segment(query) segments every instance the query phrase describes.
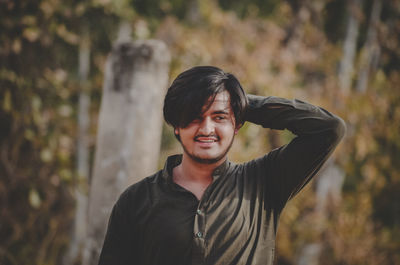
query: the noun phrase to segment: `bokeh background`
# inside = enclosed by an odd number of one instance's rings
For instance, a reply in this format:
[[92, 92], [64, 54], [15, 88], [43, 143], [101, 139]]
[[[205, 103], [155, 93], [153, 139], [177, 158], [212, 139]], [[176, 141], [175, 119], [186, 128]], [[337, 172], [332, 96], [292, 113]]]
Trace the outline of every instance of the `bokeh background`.
[[[325, 177], [319, 176], [288, 204], [281, 217], [277, 238], [276, 265], [308, 264], [339, 265], [400, 264], [400, 4], [397, 0], [191, 0], [90, 0], [86, 1], [60, 0], [0, 0], [0, 264], [9, 265], [33, 264], [44, 265], [62, 264], [71, 244], [71, 232], [78, 205], [76, 189], [87, 196], [93, 162], [106, 59], [122, 25], [132, 27], [132, 39], [159, 39], [166, 43], [171, 53], [170, 82], [182, 71], [196, 65], [215, 65], [236, 75], [248, 93], [296, 98], [321, 106], [342, 117], [347, 123], [347, 135], [321, 174], [330, 177], [331, 182], [321, 181]], [[289, 141], [293, 136], [288, 132], [271, 131], [247, 124], [241, 130], [230, 154], [230, 159], [236, 162], [249, 160]], [[160, 150], [159, 168], [163, 166], [166, 156], [181, 151], [171, 129], [165, 125]], [[83, 140], [87, 155], [83, 161], [78, 155]], [[83, 116], [88, 128], [82, 132], [79, 121]], [[81, 264], [79, 256], [68, 264]]]

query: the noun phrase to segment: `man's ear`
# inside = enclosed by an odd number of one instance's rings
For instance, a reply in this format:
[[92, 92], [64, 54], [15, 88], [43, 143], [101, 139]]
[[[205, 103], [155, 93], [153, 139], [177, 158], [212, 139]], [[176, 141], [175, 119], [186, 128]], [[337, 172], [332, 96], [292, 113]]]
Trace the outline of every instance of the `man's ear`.
[[244, 124], [238, 124], [235, 129], [234, 131], [235, 135], [237, 134], [239, 130], [243, 125]]
[[174, 128], [174, 134], [176, 138], [179, 142], [181, 142], [178, 128]]

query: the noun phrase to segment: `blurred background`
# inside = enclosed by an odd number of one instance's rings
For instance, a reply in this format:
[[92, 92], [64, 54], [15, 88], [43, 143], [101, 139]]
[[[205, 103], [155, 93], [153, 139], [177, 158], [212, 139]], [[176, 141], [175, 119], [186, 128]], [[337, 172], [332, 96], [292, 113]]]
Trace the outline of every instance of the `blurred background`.
[[[171, 54], [169, 69], [169, 83], [183, 70], [196, 65], [214, 65], [236, 75], [248, 93], [300, 99], [323, 107], [343, 118], [347, 124], [347, 135], [318, 177], [288, 204], [282, 215], [278, 231], [275, 263], [281, 265], [337, 265], [400, 264], [400, 0], [285, 0], [114, 0], [65, 1], [57, 0], [0, 0], [0, 264], [36, 264], [40, 265], [81, 264], [82, 253], [68, 254], [77, 242], [73, 235], [79, 210], [85, 209], [92, 174], [106, 59], [123, 25], [132, 28], [131, 39], [159, 39], [166, 44]], [[290, 140], [293, 136], [288, 132], [271, 131], [247, 124], [241, 130], [230, 153], [230, 161], [241, 162], [254, 158]], [[167, 156], [181, 151], [170, 127], [163, 125], [158, 169], [162, 167]]]

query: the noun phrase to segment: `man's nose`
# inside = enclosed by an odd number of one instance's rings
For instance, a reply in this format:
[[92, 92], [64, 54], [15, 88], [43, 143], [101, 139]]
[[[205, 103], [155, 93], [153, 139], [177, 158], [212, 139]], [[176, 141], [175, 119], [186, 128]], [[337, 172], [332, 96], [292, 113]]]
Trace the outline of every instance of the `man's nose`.
[[214, 133], [215, 132], [215, 128], [213, 123], [211, 119], [209, 118], [204, 118], [200, 125], [199, 132], [200, 134], [205, 135], [210, 135]]

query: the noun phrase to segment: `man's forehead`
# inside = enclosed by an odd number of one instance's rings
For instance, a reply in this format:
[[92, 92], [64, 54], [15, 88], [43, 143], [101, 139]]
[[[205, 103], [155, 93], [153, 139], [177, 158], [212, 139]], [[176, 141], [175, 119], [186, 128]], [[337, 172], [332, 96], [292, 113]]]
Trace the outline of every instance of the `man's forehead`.
[[203, 107], [203, 109], [208, 109], [204, 111], [211, 109], [215, 110], [213, 109], [224, 110], [229, 111], [231, 109], [230, 100], [230, 96], [228, 92], [226, 91], [224, 91], [217, 94], [214, 99], [214, 101], [212, 97], [210, 97], [207, 103]]
[[212, 100], [212, 103], [226, 103], [230, 104], [230, 95], [227, 91], [223, 91], [215, 95], [214, 100], [212, 95], [207, 102], [210, 103], [211, 103]]

